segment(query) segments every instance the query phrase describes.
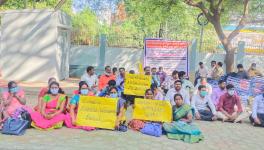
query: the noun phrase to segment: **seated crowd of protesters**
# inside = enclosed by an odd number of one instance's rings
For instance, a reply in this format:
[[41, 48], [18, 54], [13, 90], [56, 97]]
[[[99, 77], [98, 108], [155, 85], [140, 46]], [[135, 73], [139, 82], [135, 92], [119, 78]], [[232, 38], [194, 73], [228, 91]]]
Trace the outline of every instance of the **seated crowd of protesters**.
[[[219, 120], [231, 122], [242, 122], [245, 118], [249, 117], [253, 125], [258, 126], [264, 126], [264, 94], [255, 97], [251, 115], [245, 111], [241, 99], [237, 93], [234, 85], [228, 84], [221, 77], [225, 75], [222, 66], [224, 65], [220, 62], [211, 61], [211, 71], [208, 71], [202, 62], [199, 63], [199, 68], [196, 74], [195, 85], [189, 80], [186, 72], [182, 71], [173, 71], [171, 75], [166, 74], [162, 67], [157, 68], [145, 67], [144, 69], [145, 75], [151, 76], [151, 86], [145, 93], [145, 97], [141, 98], [156, 100], [169, 101], [173, 109], [173, 122], [170, 124], [164, 124], [163, 126], [169, 137], [177, 139], [176, 135], [172, 131], [179, 125], [191, 124], [195, 118], [197, 120], [212, 121]], [[94, 96], [114, 98], [118, 99], [116, 128], [125, 123], [125, 112], [128, 106], [129, 102], [134, 100], [135, 96], [127, 95], [124, 94], [124, 85], [126, 77], [126, 72], [125, 68], [115, 68], [112, 70], [110, 66], [105, 66], [105, 71], [98, 79], [94, 67], [89, 66], [79, 82], [79, 88], [74, 91], [72, 96], [69, 99], [55, 78], [50, 78], [46, 87], [42, 88], [39, 93], [36, 107], [30, 110], [26, 105], [26, 100], [24, 91], [18, 86], [16, 82], [12, 81], [8, 83], [8, 90], [1, 94], [0, 113], [0, 123], [2, 127], [5, 120], [14, 114], [19, 107], [29, 111], [32, 121], [31, 126], [37, 129], [45, 130], [61, 128], [64, 124], [69, 128], [77, 128], [89, 131], [96, 129], [93, 127], [85, 126], [77, 126], [76, 121], [80, 96]], [[248, 72], [243, 69], [243, 65], [237, 65], [238, 72], [234, 74], [237, 78], [246, 79], [263, 75], [256, 69], [256, 64], [252, 64]], [[214, 88], [206, 81], [210, 79], [218, 80], [218, 87]], [[189, 127], [195, 131], [199, 130], [194, 126]], [[134, 74], [135, 70], [130, 70], [129, 73]]]

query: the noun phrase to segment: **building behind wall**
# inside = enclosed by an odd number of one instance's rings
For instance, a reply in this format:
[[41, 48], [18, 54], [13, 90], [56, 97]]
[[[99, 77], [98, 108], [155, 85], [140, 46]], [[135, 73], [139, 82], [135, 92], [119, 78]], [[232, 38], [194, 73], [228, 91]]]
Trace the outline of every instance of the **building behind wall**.
[[33, 10], [25, 9], [27, 10], [13, 10], [1, 12], [1, 32], [0, 55], [0, 67], [2, 71], [2, 75], [5, 80], [32, 81], [46, 81], [50, 77], [54, 77], [60, 80], [68, 78], [69, 74], [69, 61], [70, 39], [71, 21], [69, 16], [62, 12], [49, 9]]

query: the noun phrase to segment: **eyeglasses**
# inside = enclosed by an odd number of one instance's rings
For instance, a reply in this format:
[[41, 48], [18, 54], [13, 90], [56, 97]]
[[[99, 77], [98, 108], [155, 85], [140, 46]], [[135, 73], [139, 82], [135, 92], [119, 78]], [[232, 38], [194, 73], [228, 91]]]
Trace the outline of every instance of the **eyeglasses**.
[[110, 94], [116, 94], [118, 92], [110, 92]]

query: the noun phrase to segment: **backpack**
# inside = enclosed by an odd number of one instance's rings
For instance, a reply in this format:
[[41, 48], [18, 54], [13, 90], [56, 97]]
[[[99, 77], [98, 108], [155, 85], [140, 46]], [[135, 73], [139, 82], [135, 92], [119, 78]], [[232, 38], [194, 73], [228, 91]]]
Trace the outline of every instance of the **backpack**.
[[160, 123], [156, 123], [148, 122], [147, 123], [146, 122], [144, 126], [140, 131], [141, 133], [152, 136], [159, 137], [162, 135], [162, 125]]
[[26, 110], [22, 108], [20, 108], [16, 109], [16, 110], [11, 117], [15, 119], [19, 119], [28, 121], [28, 127], [29, 129], [32, 121], [30, 114]]

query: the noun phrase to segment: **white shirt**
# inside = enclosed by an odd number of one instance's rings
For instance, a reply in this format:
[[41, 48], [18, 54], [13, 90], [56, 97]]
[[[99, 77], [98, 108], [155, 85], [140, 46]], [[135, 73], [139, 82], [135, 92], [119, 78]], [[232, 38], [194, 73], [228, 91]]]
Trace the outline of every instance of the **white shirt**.
[[174, 82], [179, 79], [174, 79], [170, 76], [168, 76], [162, 84], [163, 87], [164, 85], [164, 88], [170, 90], [168, 89], [174, 88]]
[[81, 80], [81, 81], [85, 81], [88, 85], [90, 87], [92, 87], [94, 85], [98, 85], [98, 79], [96, 74], [95, 76], [95, 74], [91, 76], [86, 73], [82, 75]]
[[192, 97], [191, 105], [192, 107], [195, 111], [196, 114], [199, 110], [206, 110], [209, 108], [207, 107], [208, 105], [214, 115], [216, 114], [216, 109], [213, 103], [212, 102], [211, 97], [208, 95], [206, 95], [203, 99], [199, 94], [198, 96], [197, 94]]
[[174, 106], [175, 104], [174, 95], [177, 94], [181, 94], [183, 98], [185, 104], [191, 105], [190, 104], [190, 97], [188, 92], [184, 89], [182, 89], [178, 92], [174, 89], [176, 88], [171, 88], [167, 93], [165, 97], [165, 100], [170, 101], [171, 105]]
[[255, 97], [253, 104], [252, 112], [252, 116], [254, 119], [257, 118], [257, 114], [264, 114], [264, 100], [263, 95], [259, 95]]
[[207, 69], [204, 67], [205, 68], [201, 68], [199, 67], [198, 71], [201, 77], [207, 77], [208, 73]]

